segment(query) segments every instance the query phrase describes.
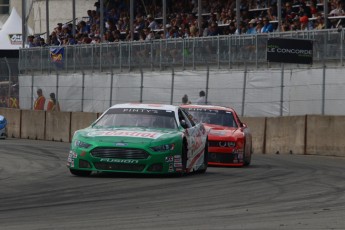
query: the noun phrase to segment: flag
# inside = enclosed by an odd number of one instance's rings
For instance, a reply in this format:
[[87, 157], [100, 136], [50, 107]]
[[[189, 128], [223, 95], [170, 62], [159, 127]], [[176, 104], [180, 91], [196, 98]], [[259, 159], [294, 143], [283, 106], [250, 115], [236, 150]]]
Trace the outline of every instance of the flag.
[[64, 66], [64, 47], [59, 47], [55, 48], [53, 47], [51, 48], [50, 49], [50, 54], [51, 62], [55, 64], [56, 67], [63, 68]]

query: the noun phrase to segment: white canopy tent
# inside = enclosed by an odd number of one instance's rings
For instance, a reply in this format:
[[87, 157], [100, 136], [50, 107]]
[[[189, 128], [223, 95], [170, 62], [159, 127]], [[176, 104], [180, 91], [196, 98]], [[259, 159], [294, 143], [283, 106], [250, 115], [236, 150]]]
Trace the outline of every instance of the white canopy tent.
[[[6, 21], [3, 25], [0, 31], [0, 50], [20, 50], [18, 49], [22, 47], [22, 19], [20, 15], [18, 13], [15, 8], [12, 8], [11, 13], [7, 20]], [[29, 34], [33, 34], [33, 30], [30, 28], [28, 28]]]

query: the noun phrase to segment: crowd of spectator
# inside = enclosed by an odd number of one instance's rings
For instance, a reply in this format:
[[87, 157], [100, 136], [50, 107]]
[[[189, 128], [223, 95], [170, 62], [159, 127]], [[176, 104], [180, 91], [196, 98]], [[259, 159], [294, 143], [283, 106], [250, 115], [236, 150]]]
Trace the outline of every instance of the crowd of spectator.
[[[204, 36], [251, 34], [303, 30], [318, 30], [328, 28], [338, 28], [343, 19], [339, 18], [329, 20], [329, 24], [325, 22], [324, 15], [323, 0], [282, 0], [281, 12], [282, 18], [281, 27], [278, 28], [277, 0], [240, 0], [240, 22], [236, 23], [236, 0], [226, 0], [202, 1], [202, 16], [201, 25], [198, 25], [198, 0], [166, 0], [167, 9], [166, 32], [163, 31], [162, 0], [154, 0], [134, 1], [134, 22], [135, 36], [131, 40], [130, 25], [130, 10], [126, 0], [104, 0], [104, 21], [100, 22], [100, 1], [94, 3], [95, 8], [87, 11], [87, 16], [78, 22], [73, 33], [73, 23], [59, 23], [46, 40], [38, 36], [28, 36], [28, 47], [45, 46], [57, 46], [81, 44], [93, 44], [103, 42], [114, 42], [136, 40], [144, 40], [178, 38], [186, 38]], [[329, 0], [328, 4], [329, 16], [345, 16], [344, 9], [344, 0]], [[104, 33], [100, 34], [102, 25]]]

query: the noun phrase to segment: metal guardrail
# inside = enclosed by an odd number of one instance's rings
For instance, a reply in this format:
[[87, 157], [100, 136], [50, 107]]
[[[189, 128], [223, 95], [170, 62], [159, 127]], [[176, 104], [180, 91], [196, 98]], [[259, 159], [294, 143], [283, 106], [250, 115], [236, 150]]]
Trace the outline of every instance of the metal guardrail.
[[39, 71], [43, 72], [60, 71], [72, 72], [88, 70], [95, 71], [130, 71], [142, 68], [154, 70], [164, 70], [165, 68], [186, 69], [202, 69], [206, 66], [221, 69], [234, 69], [239, 68], [243, 69], [244, 64], [249, 69], [269, 68], [281, 65], [278, 63], [268, 63], [266, 58], [267, 40], [273, 37], [307, 39], [313, 40], [313, 62], [312, 66], [322, 66], [329, 62], [338, 65], [344, 66], [344, 30], [331, 29], [329, 30], [289, 31], [290, 32], [249, 35], [240, 35], [220, 36], [178, 39], [167, 39], [147, 41], [140, 41], [96, 44], [65, 46], [63, 64], [62, 66], [58, 66], [51, 61], [50, 52], [50, 47], [44, 47], [26, 48], [20, 49], [19, 66], [21, 73], [26, 73], [29, 71]]

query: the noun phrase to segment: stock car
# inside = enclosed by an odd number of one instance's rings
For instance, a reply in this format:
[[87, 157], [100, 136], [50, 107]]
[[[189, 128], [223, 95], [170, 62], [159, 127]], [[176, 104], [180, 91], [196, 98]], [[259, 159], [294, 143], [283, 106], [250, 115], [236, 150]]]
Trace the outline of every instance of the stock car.
[[252, 136], [249, 128], [246, 124], [241, 122], [237, 114], [233, 108], [223, 107], [224, 106], [202, 105], [194, 105], [191, 104], [187, 105], [182, 105], [194, 118], [205, 124], [205, 128], [209, 130], [208, 135], [208, 164], [215, 166], [247, 166], [251, 164], [252, 148]]
[[0, 138], [5, 139], [7, 136], [7, 121], [5, 117], [1, 115], [0, 116]]
[[88, 176], [93, 172], [113, 172], [128, 173], [151, 174], [166, 174], [185, 175], [191, 172], [196, 171], [202, 173], [206, 172], [208, 164], [207, 160], [207, 133], [204, 124], [195, 122], [190, 114], [180, 107], [171, 105], [155, 104], [126, 103], [114, 105], [108, 109], [94, 122], [89, 127], [76, 131], [73, 136], [67, 162], [67, 166], [72, 174], [78, 176]]

